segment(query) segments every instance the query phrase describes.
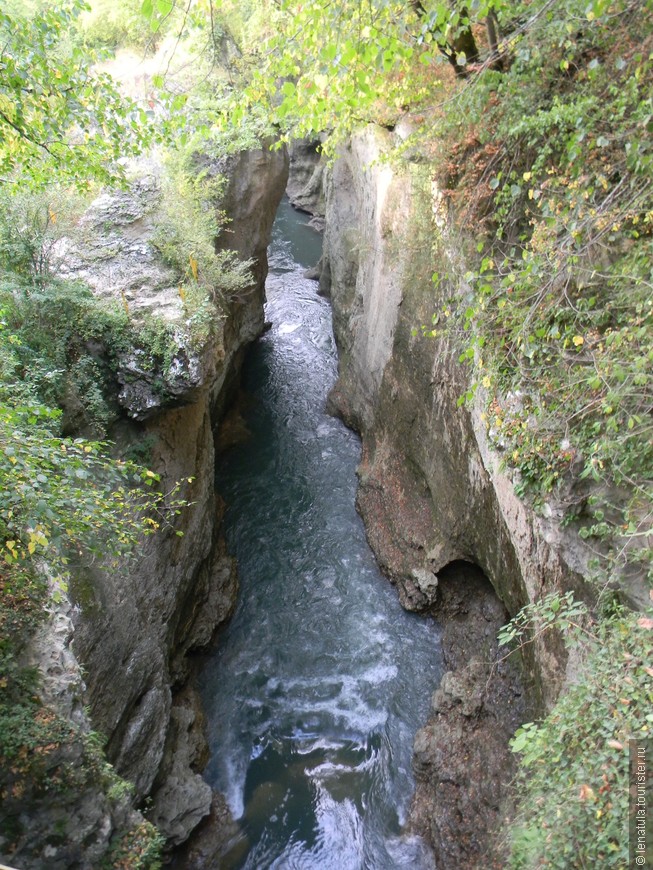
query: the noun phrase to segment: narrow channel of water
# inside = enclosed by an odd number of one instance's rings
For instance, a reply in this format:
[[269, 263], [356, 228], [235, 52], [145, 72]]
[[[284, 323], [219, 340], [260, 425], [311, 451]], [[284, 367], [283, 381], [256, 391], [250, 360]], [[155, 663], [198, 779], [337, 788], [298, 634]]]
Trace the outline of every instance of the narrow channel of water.
[[223, 453], [218, 463], [217, 488], [228, 504], [226, 526], [228, 542], [239, 563], [241, 590], [238, 610], [200, 676], [212, 756], [204, 777], [226, 795], [235, 816], [240, 819], [244, 836], [225, 863], [224, 868], [316, 870], [424, 870], [433, 866], [430, 854], [418, 837], [401, 837], [414, 786], [410, 762], [414, 733], [426, 718], [430, 696], [442, 671], [437, 625], [404, 612], [393, 589], [379, 573], [354, 506], [359, 438], [324, 412], [326, 396], [336, 377], [337, 362], [328, 303], [317, 295], [315, 282], [302, 278], [302, 272], [319, 258], [319, 238], [285, 200], [278, 213], [270, 254], [267, 317], [273, 325], [251, 351], [244, 372], [250, 440]]

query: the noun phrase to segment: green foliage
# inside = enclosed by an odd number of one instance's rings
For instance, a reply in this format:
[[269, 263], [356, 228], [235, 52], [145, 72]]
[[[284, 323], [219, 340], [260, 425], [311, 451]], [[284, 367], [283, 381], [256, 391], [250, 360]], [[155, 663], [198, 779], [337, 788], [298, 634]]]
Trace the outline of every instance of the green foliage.
[[114, 181], [121, 176], [116, 161], [121, 157], [139, 152], [152, 141], [152, 132], [146, 112], [122, 97], [109, 76], [92, 70], [94, 56], [75, 41], [77, 18], [88, 7], [84, 0], [59, 0], [54, 4], [45, 4], [29, 15], [21, 11], [0, 11], [0, 182], [48, 184], [57, 176], [62, 176], [82, 187], [88, 186], [90, 180]]
[[95, 48], [103, 48], [113, 50], [123, 47], [133, 46], [141, 49], [152, 48], [152, 32], [141, 12], [142, 0], [95, 0], [81, 19], [80, 24], [85, 43]]
[[152, 451], [157, 441], [155, 435], [147, 435], [142, 437], [138, 441], [132, 442], [124, 453], [124, 459], [141, 465], [150, 466], [152, 459]]
[[0, 387], [0, 396], [4, 401], [44, 403], [53, 408], [74, 402], [82, 411], [86, 425], [102, 436], [113, 413], [104, 397], [105, 385], [118, 352], [126, 347], [131, 332], [127, 317], [122, 309], [101, 303], [83, 286], [51, 280], [44, 290], [22, 281], [18, 292], [9, 284], [0, 285], [0, 306], [4, 325], [0, 327], [0, 361], [4, 374]]
[[[512, 830], [510, 867], [516, 870], [538, 867], [565, 869], [580, 867], [622, 868], [628, 865], [629, 773], [629, 739], [650, 738], [653, 722], [653, 619], [618, 613], [594, 627], [592, 634], [570, 626], [568, 613], [572, 600], [560, 605], [561, 620], [550, 619], [550, 626], [564, 630], [582, 654], [581, 673], [548, 716], [540, 724], [528, 723], [518, 730], [512, 744], [513, 751], [520, 753], [520, 769], [515, 786], [518, 814]], [[552, 598], [543, 608], [551, 617]]]
[[124, 558], [133, 548], [140, 536], [170, 524], [182, 505], [176, 487], [169, 493], [159, 493], [153, 485], [159, 481], [158, 475], [130, 463], [111, 460], [106, 453], [106, 444], [58, 437], [52, 432], [53, 413], [42, 407], [9, 407], [0, 405], [0, 556], [8, 565], [28, 563], [32, 557], [43, 556], [54, 569], [66, 574], [71, 561]]
[[161, 852], [165, 842], [164, 838], [159, 834], [155, 827], [148, 822], [144, 821], [124, 834], [114, 838], [110, 853], [103, 866], [111, 870], [158, 870], [161, 866]]
[[653, 253], [652, 23], [650, 6], [637, 0], [588, 4], [580, 1], [563, 4], [514, 3], [502, 19], [513, 60], [508, 74], [487, 73], [459, 95], [456, 118], [447, 123], [448, 135], [458, 135], [449, 164], [450, 195], [460, 221], [477, 223], [483, 234], [479, 266], [464, 276], [471, 292], [456, 304], [456, 318], [465, 346], [461, 359], [472, 364], [476, 379], [467, 399], [482, 385], [487, 401], [487, 423], [491, 439], [516, 471], [516, 491], [541, 503], [553, 489], [567, 502], [570, 517], [584, 521], [583, 536], [601, 537], [612, 550], [608, 570], [623, 567], [624, 559], [650, 565], [651, 550], [645, 545], [653, 509], [653, 445], [651, 371], [653, 360], [653, 318], [651, 258]]
[[[437, 92], [442, 97], [440, 74], [446, 75], [452, 58], [465, 75], [466, 57], [451, 47], [489, 14], [505, 7], [505, 0], [485, 0], [464, 6], [440, 0], [423, 4], [380, 0], [367, 4], [347, 0], [336, 4], [324, 0], [269, 2], [238, 4], [228, 0], [219, 5], [197, 1], [188, 5], [187, 20], [202, 33], [202, 45], [209, 45], [212, 56], [211, 106], [204, 108], [202, 130], [228, 149], [228, 141], [248, 142], [281, 132], [286, 139], [330, 132], [325, 148], [330, 152], [352, 131], [370, 121], [392, 126], [408, 107], [417, 109], [430, 103]], [[143, 5], [155, 24], [160, 19], [154, 2]], [[183, 4], [174, 3], [179, 11]]]
[[[0, 721], [3, 725], [0, 740], [0, 759], [2, 763], [2, 790], [17, 797], [28, 790], [35, 796], [48, 792], [55, 793], [81, 789], [96, 777], [105, 773], [104, 762], [95, 745], [68, 720], [41, 706], [34, 695], [25, 702], [23, 694], [21, 702], [8, 704], [5, 692], [0, 692]], [[70, 764], [77, 754], [84, 754], [82, 763]]]
[[24, 563], [11, 569], [4, 565], [0, 574], [0, 681], [9, 681], [7, 669], [43, 616], [43, 606], [47, 596], [47, 589], [44, 577], [33, 570], [29, 564]]
[[180, 283], [179, 290], [191, 335], [197, 345], [205, 341], [217, 318], [226, 314], [226, 301], [240, 295], [251, 285], [250, 262], [241, 261], [236, 254], [230, 251], [216, 252], [215, 240], [226, 225], [226, 216], [217, 209], [225, 180], [200, 168], [198, 156], [188, 148], [172, 155], [168, 163], [168, 172], [163, 182], [163, 194], [153, 241], [166, 261], [178, 271]]
[[[118, 776], [104, 758], [102, 741], [96, 733], [84, 731], [68, 719], [61, 716], [41, 703], [38, 695], [38, 683], [33, 673], [15, 666], [7, 668], [8, 657], [2, 654], [0, 661], [0, 791], [3, 809], [2, 825], [4, 854], [10, 854], [25, 832], [23, 828], [26, 814], [45, 801], [50, 809], [54, 806], [60, 807], [62, 816], [61, 829], [50, 831], [49, 840], [57, 845], [69, 835], [68, 825], [75, 822], [68, 809], [81, 799], [89, 788], [104, 791], [110, 804], [122, 815], [128, 805], [132, 786]], [[143, 822], [134, 829], [117, 833], [107, 856], [107, 867], [141, 868], [151, 870], [158, 868], [163, 839], [151, 824]]]
[[521, 609], [514, 619], [501, 629], [498, 637], [499, 645], [504, 646], [517, 642], [521, 645], [533, 642], [537, 637], [553, 628], [563, 632], [572, 633], [585, 633], [584, 623], [587, 617], [587, 608], [583, 603], [574, 600], [573, 593], [568, 592], [563, 595], [553, 593], [536, 602], [532, 603]]
[[[401, 68], [411, 62], [414, 54], [428, 57], [432, 53], [427, 46], [419, 46], [409, 32], [411, 13], [410, 4], [386, 3], [372, 4], [315, 2], [302, 4], [291, 1], [279, 4], [273, 15], [275, 30], [264, 46], [258, 66], [245, 93], [245, 99], [240, 98], [230, 114], [238, 122], [250, 106], [268, 105], [282, 128], [296, 135], [317, 134], [328, 128], [340, 139], [366, 119], [387, 122], [394, 120], [407, 102], [414, 83], [400, 74]], [[415, 35], [419, 30], [418, 17], [413, 14], [412, 24]], [[331, 39], [324, 40], [324, 33], [330, 33]], [[301, 33], [301, 39], [292, 38]]]
[[[126, 304], [97, 298], [84, 284], [60, 278], [71, 243], [83, 248], [86, 237], [95, 232], [86, 225], [79, 226], [80, 198], [59, 188], [0, 194], [0, 317], [0, 398], [64, 407], [82, 429], [102, 438], [117, 413], [115, 376], [122, 355], [138, 348], [141, 366], [159, 378], [165, 392], [165, 375], [179, 346], [179, 328], [187, 331], [194, 346], [200, 346], [219, 322], [225, 295], [239, 294], [249, 283], [248, 266], [229, 253], [215, 255], [213, 239], [219, 225], [211, 204], [186, 175], [181, 183], [167, 182], [157, 236], [166, 258], [177, 268], [185, 313], [184, 325], [154, 315], [136, 320]], [[212, 186], [204, 181], [202, 185], [208, 193]]]
[[83, 198], [53, 185], [46, 190], [29, 191], [17, 186], [0, 187], [0, 272], [10, 275], [18, 280], [28, 293], [30, 285], [45, 285], [58, 275], [65, 256], [62, 240], [77, 235], [77, 224], [88, 202]]

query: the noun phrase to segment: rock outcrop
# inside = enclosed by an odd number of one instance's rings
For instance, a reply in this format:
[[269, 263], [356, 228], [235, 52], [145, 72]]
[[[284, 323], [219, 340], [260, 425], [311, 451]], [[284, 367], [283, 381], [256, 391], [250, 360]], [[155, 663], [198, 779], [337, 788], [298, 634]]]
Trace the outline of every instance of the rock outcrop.
[[323, 225], [321, 220], [324, 216], [326, 206], [324, 188], [324, 179], [325, 161], [320, 149], [321, 143], [320, 139], [298, 139], [291, 142], [289, 146], [289, 155], [290, 159], [288, 184], [286, 192], [292, 205], [299, 210], [314, 216], [318, 221], [316, 227], [322, 229]]
[[504, 788], [515, 767], [507, 747], [508, 741], [520, 724], [532, 717], [517, 666], [510, 659], [504, 660], [497, 649], [497, 633], [507, 619], [506, 611], [480, 569], [467, 563], [455, 563], [440, 573], [440, 598], [436, 617], [443, 624], [442, 651], [445, 670], [439, 687], [432, 697], [430, 721], [416, 733], [414, 745], [414, 766], [417, 784], [411, 814], [411, 827], [427, 837], [433, 847], [437, 868], [458, 867], [467, 862], [472, 866], [497, 867], [503, 864], [501, 844], [493, 841], [490, 835], [500, 829], [504, 815], [510, 811]]
[[[215, 243], [252, 262], [252, 285], [228, 303], [228, 313], [200, 348], [188, 341], [177, 280], [151, 245], [152, 209], [156, 207], [158, 176], [149, 166], [131, 191], [101, 197], [89, 219], [102, 224], [105, 232], [91, 252], [71, 262], [70, 271], [86, 281], [96, 293], [128, 306], [135, 317], [151, 311], [178, 325], [178, 348], [161, 372], [140, 365], [137, 352], [124, 354], [117, 373], [119, 414], [110, 433], [120, 448], [149, 452], [148, 466], [160, 475], [164, 493], [181, 481], [180, 495], [189, 504], [178, 517], [168, 517], [155, 534], [146, 539], [131, 563], [112, 571], [93, 565], [75, 575], [71, 587], [74, 628], [67, 640], [76, 669], [83, 668], [84, 684], [74, 689], [88, 707], [91, 726], [107, 738], [106, 755], [120, 775], [133, 784], [135, 803], [151, 797], [150, 817], [171, 845], [182, 842], [216, 802], [199, 774], [206, 755], [200, 709], [187, 683], [191, 669], [187, 655], [207, 644], [234, 607], [237, 584], [234, 562], [226, 553], [220, 534], [221, 507], [214, 490], [214, 428], [224, 407], [246, 346], [263, 330], [264, 283], [267, 272], [266, 250], [276, 209], [286, 184], [288, 162], [286, 152], [263, 150], [236, 155], [211, 166], [211, 171], [227, 175], [221, 201], [215, 205], [230, 216], [228, 231]], [[76, 849], [76, 863], [64, 865], [90, 869], [100, 865], [98, 854], [83, 851], [94, 835], [84, 827], [78, 843], [66, 842], [48, 854], [49, 867], [63, 866], [61, 856]], [[98, 809], [96, 821], [108, 841], [115, 823]], [[26, 870], [44, 865], [27, 851], [20, 866]]]
[[[229, 231], [216, 244], [236, 250], [242, 259], [252, 260], [252, 283], [244, 294], [230, 301], [229, 315], [214, 338], [183, 366], [186, 388], [142, 424], [138, 433], [151, 441], [153, 467], [161, 476], [164, 489], [185, 480], [182, 495], [190, 504], [171, 528], [147, 539], [136, 564], [122, 575], [94, 577], [91, 594], [77, 626], [76, 649], [87, 670], [88, 697], [95, 726], [109, 736], [108, 755], [120, 774], [135, 784], [139, 797], [153, 793], [153, 820], [165, 836], [178, 844], [210, 809], [212, 794], [197, 772], [200, 750], [193, 744], [200, 738], [188, 736], [198, 719], [194, 703], [179, 707], [173, 693], [188, 679], [187, 653], [208, 643], [216, 626], [228, 617], [235, 602], [236, 580], [234, 565], [226, 553], [220, 537], [220, 511], [214, 491], [213, 428], [245, 348], [263, 329], [264, 284], [267, 271], [267, 246], [276, 209], [287, 180], [287, 158], [283, 151], [262, 150], [234, 155], [213, 165], [212, 170], [226, 176], [226, 187], [218, 206], [229, 216]], [[124, 424], [120, 437], [135, 437]], [[126, 408], [132, 419], [139, 419], [139, 410]]]
[[50, 868], [54, 870], [100, 867], [107, 854], [115, 831], [126, 834], [143, 823], [143, 816], [133, 809], [128, 792], [101, 786], [97, 780], [109, 780], [102, 766], [99, 751], [91, 733], [91, 723], [84, 705], [84, 682], [80, 665], [71, 648], [74, 610], [60, 581], [48, 576], [51, 605], [22, 655], [22, 665], [40, 673], [39, 695], [41, 706], [35, 716], [36, 734], [40, 725], [50, 728], [50, 742], [35, 748], [36, 758], [43, 759], [48, 787], [30, 777], [20, 779], [20, 770], [3, 770], [2, 809], [0, 828], [0, 860], [22, 868]]
[[[516, 497], [510, 479], [499, 469], [500, 459], [488, 443], [479, 403], [470, 409], [457, 401], [468, 389], [466, 372], [458, 360], [461, 349], [457, 335], [443, 330], [437, 339], [425, 334], [435, 312], [445, 310], [451, 297], [465, 292], [464, 280], [434, 286], [432, 272], [461, 274], [461, 241], [451, 234], [442, 200], [424, 163], [394, 165], [377, 159], [392, 145], [392, 133], [371, 127], [342, 150], [328, 179], [323, 282], [329, 281], [340, 360], [339, 379], [330, 397], [331, 409], [362, 434], [363, 444], [358, 502], [376, 556], [408, 609], [437, 611], [434, 577], [440, 579], [438, 592], [446, 599], [442, 578], [450, 564], [472, 563], [488, 578], [506, 618], [543, 593], [561, 587], [582, 590], [587, 555], [556, 521], [555, 507], [548, 519], [538, 516]], [[480, 746], [482, 727], [487, 735], [499, 733], [493, 719], [500, 706], [487, 695], [518, 697], [519, 686], [503, 689], [494, 672], [486, 674], [474, 660], [452, 656], [449, 675], [435, 709], [429, 740], [418, 738], [417, 780], [431, 785], [447, 781], [450, 763], [442, 758], [464, 751], [465, 729], [458, 729], [459, 740], [452, 740], [452, 710], [460, 722], [474, 721], [477, 783], [458, 770], [457, 809], [469, 829], [477, 825], [473, 841], [438, 846], [435, 840], [448, 824], [444, 818], [426, 823], [419, 812], [420, 828], [431, 835], [441, 862], [437, 867], [484, 866], [479, 844], [488, 843], [495, 821], [471, 807], [472, 794], [494, 793], [493, 805], [500, 804], [499, 783], [506, 782], [511, 768], [506, 736], [517, 723], [511, 709], [499, 743], [493, 735], [485, 761]], [[537, 644], [525, 664], [524, 677], [530, 685], [531, 703], [540, 707], [554, 701], [565, 675], [566, 653], [555, 639]], [[474, 633], [485, 618], [471, 618], [465, 632]], [[473, 683], [486, 685], [481, 710]], [[464, 687], [464, 697], [456, 699], [457, 687]]]

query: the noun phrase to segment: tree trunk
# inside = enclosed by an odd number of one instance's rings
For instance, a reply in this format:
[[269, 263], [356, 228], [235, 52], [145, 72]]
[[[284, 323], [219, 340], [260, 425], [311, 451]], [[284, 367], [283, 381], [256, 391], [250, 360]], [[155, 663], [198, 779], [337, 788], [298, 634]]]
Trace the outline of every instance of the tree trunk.
[[[451, 0], [451, 7], [458, 10], [461, 21], [466, 20], [466, 24], [460, 26], [453, 39], [449, 41], [443, 42], [439, 34], [433, 33], [440, 52], [444, 55], [452, 66], [458, 78], [467, 78], [466, 64], [478, 62], [479, 54], [475, 39], [471, 29], [469, 13], [466, 6], [462, 6], [458, 9], [457, 0]], [[410, 0], [410, 6], [420, 18], [424, 19], [428, 17], [428, 13], [421, 0]], [[465, 65], [460, 63], [460, 54], [465, 56]]]

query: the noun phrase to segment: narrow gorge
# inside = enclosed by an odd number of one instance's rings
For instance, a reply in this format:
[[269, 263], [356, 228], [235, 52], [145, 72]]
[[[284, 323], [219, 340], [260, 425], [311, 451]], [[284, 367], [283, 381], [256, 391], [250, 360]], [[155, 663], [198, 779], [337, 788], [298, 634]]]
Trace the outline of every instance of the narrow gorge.
[[0, 864], [10, 870], [396, 870], [624, 868], [653, 861], [648, 813], [653, 695], [653, 378], [653, 8], [644, 0], [428, 0], [406, 3], [311, 0], [51, 0], [0, 0]]
[[[498, 654], [497, 631], [517, 610], [548, 586], [581, 587], [578, 553], [554, 524], [535, 517], [513, 494], [484, 438], [477, 413], [456, 403], [465, 383], [453, 345], [435, 357], [433, 343], [416, 329], [431, 313], [430, 240], [438, 232], [443, 256], [454, 256], [436, 194], [420, 164], [383, 162], [394, 135], [372, 127], [345, 147], [326, 171], [317, 149], [298, 143], [292, 152], [289, 190], [298, 206], [326, 220], [323, 252], [317, 232], [282, 203], [273, 240], [265, 326], [262, 305], [273, 219], [289, 173], [284, 150], [246, 152], [209, 168], [228, 179], [219, 206], [230, 218], [225, 244], [253, 262], [252, 284], [234, 299], [217, 336], [195, 352], [180, 344], [167, 372], [147, 374], [135, 352], [123, 358], [113, 436], [121, 448], [146, 440], [164, 489], [183, 479], [187, 502], [176, 531], [151, 536], [129, 573], [104, 574], [91, 566], [73, 579], [71, 603], [55, 610], [27, 654], [41, 670], [49, 702], [74, 720], [105, 735], [107, 759], [134, 788], [132, 802], [148, 801], [147, 816], [173, 850], [173, 866], [184, 868], [285, 866], [359, 868], [486, 866], [502, 859], [501, 826], [511, 807], [506, 788], [514, 768], [507, 742], [521, 723], [555, 698], [566, 667], [562, 649], [542, 645], [520, 666]], [[127, 193], [99, 199], [89, 219], [112, 227], [99, 252], [81, 253], [71, 268], [99, 293], [120, 293], [133, 308], [178, 304], [159, 289], [169, 280], [147, 244], [148, 219], [158, 188], [157, 172], [150, 165]], [[22, 868], [94, 868], [118, 829], [138, 824], [139, 814], [90, 785], [60, 805], [43, 800], [36, 821], [30, 804], [13, 808], [19, 838], [6, 858]], [[235, 612], [240, 571], [240, 605], [198, 674], [196, 655]], [[380, 568], [395, 588], [383, 584], [353, 506], [357, 463], [357, 506]], [[339, 361], [335, 357], [326, 294], [331, 301]], [[58, 817], [64, 834], [53, 839]]]

